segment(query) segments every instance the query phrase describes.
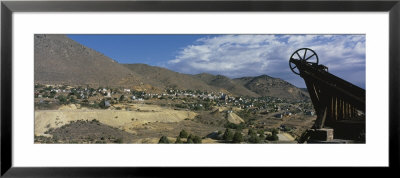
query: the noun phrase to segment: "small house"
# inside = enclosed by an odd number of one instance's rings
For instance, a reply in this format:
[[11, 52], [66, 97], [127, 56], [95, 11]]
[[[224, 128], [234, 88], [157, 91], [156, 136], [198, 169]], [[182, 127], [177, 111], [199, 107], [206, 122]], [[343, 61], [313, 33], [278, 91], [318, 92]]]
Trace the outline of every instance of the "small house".
[[313, 116], [314, 114], [314, 112], [312, 111], [307, 111], [306, 110], [305, 115], [309, 116]]
[[274, 117], [277, 118], [283, 118], [283, 114], [279, 113], [280, 114], [275, 114]]

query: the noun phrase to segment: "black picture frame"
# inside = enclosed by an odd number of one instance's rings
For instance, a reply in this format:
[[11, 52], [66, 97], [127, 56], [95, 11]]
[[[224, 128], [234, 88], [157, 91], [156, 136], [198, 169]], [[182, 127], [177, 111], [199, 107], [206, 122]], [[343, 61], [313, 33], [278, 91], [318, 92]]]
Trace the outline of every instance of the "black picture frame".
[[[12, 162], [12, 59], [12, 22], [13, 12], [104, 12], [143, 11], [159, 11], [163, 12], [174, 11], [178, 12], [191, 11], [205, 11], [203, 12], [222, 11], [230, 12], [239, 11], [271, 11], [310, 12], [314, 11], [333, 12], [389, 12], [389, 111], [389, 168], [399, 168], [399, 112], [400, 90], [399, 86], [400, 64], [400, 0], [384, 1], [371, 0], [361, 1], [328, 1], [324, 0], [312, 1], [266, 1], [1, 1], [1, 8], [1, 116], [1, 175], [8, 177], [105, 177], [158, 176], [175, 175], [178, 171], [174, 168], [152, 168], [104, 167], [98, 168], [94, 167], [86, 168], [27, 168], [13, 167]], [[186, 168], [186, 171], [192, 172], [197, 175], [206, 174], [210, 171], [198, 170], [195, 168]], [[263, 172], [259, 169], [255, 169], [256, 172]]]

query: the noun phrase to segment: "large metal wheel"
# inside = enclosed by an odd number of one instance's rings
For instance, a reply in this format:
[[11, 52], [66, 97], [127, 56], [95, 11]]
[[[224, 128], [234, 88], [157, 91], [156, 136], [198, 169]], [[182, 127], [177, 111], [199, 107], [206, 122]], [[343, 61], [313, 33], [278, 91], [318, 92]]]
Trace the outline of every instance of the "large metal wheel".
[[300, 72], [296, 65], [293, 62], [293, 60], [299, 60], [302, 62], [306, 62], [307, 64], [314, 65], [318, 65], [319, 60], [317, 55], [316, 52], [311, 49], [307, 48], [301, 48], [297, 50], [291, 55], [289, 62], [289, 66], [293, 73], [300, 75]]

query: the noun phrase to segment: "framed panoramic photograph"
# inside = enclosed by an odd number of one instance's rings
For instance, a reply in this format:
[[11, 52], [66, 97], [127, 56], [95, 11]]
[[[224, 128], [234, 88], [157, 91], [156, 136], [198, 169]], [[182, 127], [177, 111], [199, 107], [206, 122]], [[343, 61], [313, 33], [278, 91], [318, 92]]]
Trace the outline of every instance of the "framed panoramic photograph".
[[398, 146], [399, 56], [400, 6], [398, 1], [150, 1], [2, 1], [1, 9], [1, 175], [13, 177], [50, 176], [98, 177], [159, 176], [176, 175], [177, 167], [185, 167], [187, 171], [200, 172], [197, 168], [278, 167], [366, 167], [397, 168], [399, 163]]

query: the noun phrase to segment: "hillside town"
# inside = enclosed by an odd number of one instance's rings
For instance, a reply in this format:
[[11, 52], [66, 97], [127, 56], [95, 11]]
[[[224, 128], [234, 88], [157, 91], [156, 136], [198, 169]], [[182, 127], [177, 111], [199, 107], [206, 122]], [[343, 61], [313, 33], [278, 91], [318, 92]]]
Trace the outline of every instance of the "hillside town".
[[289, 101], [285, 99], [270, 96], [254, 98], [255, 97], [233, 96], [220, 92], [216, 93], [212, 92], [202, 91], [167, 89], [162, 93], [147, 93], [144, 91], [137, 91], [133, 89], [119, 88], [112, 88], [100, 87], [96, 89], [87, 87], [75, 87], [63, 85], [47, 85], [35, 84], [35, 102], [37, 106], [68, 104], [79, 104], [86, 107], [100, 108], [121, 109], [114, 107], [114, 104], [129, 103], [135, 103], [151, 101], [167, 100], [170, 101], [168, 106], [178, 108], [194, 110], [211, 110], [212, 107], [219, 106], [244, 109], [254, 112], [265, 113], [263, 114], [279, 112], [274, 117], [281, 118], [284, 116], [288, 116], [300, 114], [314, 116], [312, 105], [308, 100], [300, 101]]

